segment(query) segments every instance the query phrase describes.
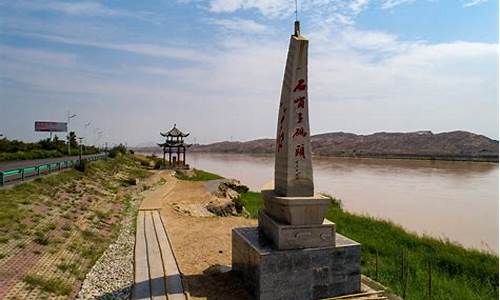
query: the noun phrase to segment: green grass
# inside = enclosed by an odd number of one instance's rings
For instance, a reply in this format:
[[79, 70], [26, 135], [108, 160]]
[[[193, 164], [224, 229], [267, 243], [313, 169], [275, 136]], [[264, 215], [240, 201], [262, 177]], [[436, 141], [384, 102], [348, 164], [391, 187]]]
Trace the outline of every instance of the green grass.
[[194, 175], [190, 176], [187, 176], [179, 172], [176, 173], [175, 177], [181, 180], [198, 181], [206, 181], [219, 179], [223, 179], [223, 177], [219, 175], [204, 171], [203, 170], [193, 169], [193, 171]]
[[263, 203], [262, 194], [258, 192], [254, 192], [250, 191], [249, 192], [243, 193], [242, 192], [241, 197], [240, 199], [243, 205], [249, 214], [251, 218], [257, 218], [259, 209], [262, 207]]
[[[391, 222], [366, 216], [362, 216], [347, 212], [341, 208], [340, 199], [332, 200], [332, 205], [327, 212], [327, 218], [336, 223], [337, 232], [361, 243], [362, 247], [362, 273], [375, 279], [375, 263], [378, 256], [378, 276], [377, 280], [399, 295], [406, 295], [405, 299], [428, 299], [428, 272], [430, 264], [432, 275], [432, 299], [459, 299], [463, 300], [472, 299], [498, 299], [498, 269], [499, 261], [497, 256], [466, 248], [448, 241], [425, 236], [420, 236], [406, 231], [401, 227]], [[245, 207], [252, 217], [256, 217], [258, 209], [262, 207], [262, 198], [259, 193], [254, 192], [242, 193], [242, 200]], [[402, 268], [402, 257], [405, 261]]]
[[39, 276], [33, 275], [26, 275], [23, 279], [26, 283], [34, 287], [40, 288], [42, 290], [49, 293], [53, 293], [59, 295], [69, 295], [72, 290], [72, 285], [59, 278], [46, 279]]

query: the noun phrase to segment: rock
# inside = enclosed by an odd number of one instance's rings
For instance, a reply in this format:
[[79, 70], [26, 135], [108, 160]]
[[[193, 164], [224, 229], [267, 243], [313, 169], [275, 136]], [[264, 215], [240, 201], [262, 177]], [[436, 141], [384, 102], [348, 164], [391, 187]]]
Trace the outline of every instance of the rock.
[[207, 183], [207, 190], [213, 194], [216, 197], [206, 205], [207, 210], [214, 214], [218, 216], [225, 216], [238, 215], [242, 212], [243, 206], [241, 200], [240, 194], [249, 190], [247, 186], [241, 184], [241, 182], [235, 179], [223, 179], [211, 181]]
[[238, 212], [237, 212], [235, 203], [231, 199], [223, 198], [218, 198], [217, 200], [209, 202], [206, 207], [208, 211], [218, 216], [226, 217], [227, 216], [238, 215]]
[[245, 185], [241, 184], [242, 183], [238, 180], [234, 179], [228, 179], [223, 181], [222, 181], [220, 185], [219, 186], [220, 189], [224, 189], [224, 187], [231, 189], [241, 194], [242, 193], [248, 192], [249, 188]]

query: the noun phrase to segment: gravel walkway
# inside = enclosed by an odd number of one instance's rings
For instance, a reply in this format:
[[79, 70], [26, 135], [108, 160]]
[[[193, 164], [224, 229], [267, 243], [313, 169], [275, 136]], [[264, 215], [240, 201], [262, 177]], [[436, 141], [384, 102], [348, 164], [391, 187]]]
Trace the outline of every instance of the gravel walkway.
[[80, 300], [100, 299], [104, 300], [111, 299], [129, 299], [133, 282], [133, 260], [135, 237], [135, 217], [140, 203], [142, 199], [139, 197], [134, 197], [131, 202], [131, 208], [127, 214], [122, 218], [122, 226], [118, 237], [114, 243], [110, 246], [96, 263], [86, 277], [83, 283], [80, 291], [76, 298]]

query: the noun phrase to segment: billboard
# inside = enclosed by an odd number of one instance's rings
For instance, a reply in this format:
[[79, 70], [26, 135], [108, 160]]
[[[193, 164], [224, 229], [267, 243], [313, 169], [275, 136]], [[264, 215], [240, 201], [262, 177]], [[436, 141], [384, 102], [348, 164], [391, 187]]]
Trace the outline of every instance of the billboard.
[[61, 122], [41, 121], [35, 121], [35, 131], [48, 132], [67, 132], [67, 123], [65, 122]]

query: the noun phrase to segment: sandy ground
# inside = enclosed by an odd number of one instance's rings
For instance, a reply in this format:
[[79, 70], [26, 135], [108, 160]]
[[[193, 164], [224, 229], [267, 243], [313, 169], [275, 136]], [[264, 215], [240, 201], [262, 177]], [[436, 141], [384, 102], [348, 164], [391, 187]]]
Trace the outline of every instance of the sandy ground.
[[252, 299], [243, 287], [241, 281], [229, 271], [231, 264], [231, 229], [237, 227], [256, 226], [257, 221], [240, 217], [213, 217], [191, 216], [185, 212], [180, 211], [177, 207], [192, 207], [210, 200], [211, 196], [207, 191], [206, 184], [202, 182], [181, 181], [169, 177], [165, 186], [166, 190], [170, 184], [174, 186], [163, 198], [161, 202], [162, 208], [161, 212], [180, 270], [183, 275], [183, 281], [184, 287], [191, 299]]

